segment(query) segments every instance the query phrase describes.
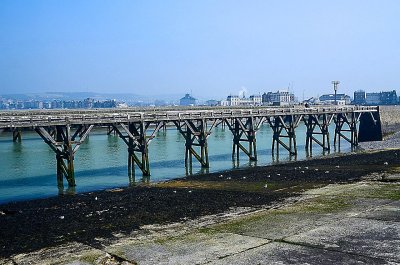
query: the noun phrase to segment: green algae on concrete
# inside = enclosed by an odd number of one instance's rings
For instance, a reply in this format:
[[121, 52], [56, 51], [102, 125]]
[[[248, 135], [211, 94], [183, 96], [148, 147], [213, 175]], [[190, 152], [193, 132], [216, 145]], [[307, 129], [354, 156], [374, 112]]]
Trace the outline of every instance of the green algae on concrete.
[[279, 239], [289, 235], [297, 233], [301, 231], [305, 231], [316, 226], [320, 225], [319, 220], [324, 216], [322, 214], [338, 212], [349, 206], [348, 202], [342, 198], [333, 198], [329, 196], [318, 196], [302, 201], [296, 203], [292, 205], [278, 209], [272, 209], [263, 211], [222, 224], [220, 224], [210, 227], [211, 230], [229, 232], [241, 234], [261, 237], [269, 239]]
[[[322, 261], [330, 261], [334, 263], [386, 264], [400, 260], [397, 253], [400, 253], [400, 229], [398, 225], [400, 209], [400, 200], [396, 199], [400, 187], [400, 183], [382, 183], [375, 180], [349, 184], [335, 184], [306, 192], [300, 197], [292, 198], [278, 208], [263, 209], [221, 224], [210, 224], [203, 228], [192, 228], [182, 232], [166, 233], [162, 236], [153, 238], [122, 238], [117, 242], [100, 251], [79, 243], [52, 251], [41, 251], [27, 255], [18, 255], [14, 257], [18, 264], [101, 264], [104, 260], [112, 264], [121, 264], [117, 261], [113, 262], [112, 257], [116, 256], [131, 263], [146, 264], [191, 264], [198, 263], [221, 264], [256, 264], [260, 262], [303, 263], [318, 264]], [[57, 258], [62, 252], [62, 261]]]
[[266, 181], [252, 182], [232, 180], [210, 181], [193, 181], [195, 180], [187, 181], [183, 181], [177, 180], [179, 181], [171, 181], [160, 183], [155, 184], [155, 186], [160, 187], [194, 189], [207, 189], [214, 190], [235, 191], [258, 192], [267, 192], [274, 188], [278, 184]]
[[323, 188], [309, 191], [309, 197], [290, 205], [277, 209], [272, 209], [263, 211], [221, 224], [215, 225], [209, 228], [210, 230], [229, 232], [264, 237], [262, 238], [277, 239], [282, 238], [286, 236], [308, 230], [330, 221], [326, 216], [337, 215], [350, 216], [355, 215], [360, 211], [387, 204], [392, 200], [398, 198], [400, 185], [398, 184], [383, 184], [376, 182], [371, 183], [337, 184], [327, 186]]
[[358, 217], [384, 221], [393, 222], [399, 222], [400, 218], [400, 200], [386, 204], [376, 209], [375, 209], [359, 214]]
[[[177, 236], [165, 236], [157, 239], [110, 247], [107, 251], [117, 253], [130, 260], [134, 260], [141, 264], [174, 264], [197, 263], [224, 264], [256, 264], [260, 257], [269, 257], [260, 260], [280, 262], [284, 261], [317, 263], [322, 260], [330, 260], [334, 262], [369, 264], [387, 264], [386, 259], [392, 261], [397, 258], [397, 254], [392, 253], [398, 250], [397, 244], [399, 228], [397, 223], [385, 224], [378, 220], [359, 219], [385, 216], [391, 220], [398, 220], [398, 206], [395, 200], [388, 199], [388, 193], [395, 193], [400, 185], [396, 183], [387, 184], [374, 181], [349, 184], [337, 184], [326, 187], [311, 195], [305, 195], [296, 202], [288, 204], [279, 208], [260, 210], [221, 224], [216, 224], [193, 230], [188, 234], [181, 234]], [[362, 239], [364, 235], [368, 235], [369, 248], [365, 247]], [[380, 250], [378, 241], [387, 244], [384, 250]], [[369, 212], [370, 216], [361, 216], [365, 212]], [[338, 232], [336, 236], [329, 234], [333, 231]], [[227, 243], [234, 249], [227, 250]], [[366, 254], [362, 254], [362, 249], [366, 249]], [[266, 241], [251, 241], [251, 239], [260, 240]], [[348, 239], [350, 243], [342, 242]], [[243, 248], [237, 250], [238, 245]], [[286, 254], [290, 252], [290, 259]]]
[[316, 195], [337, 196], [348, 197], [348, 199], [355, 198], [372, 198], [381, 199], [400, 200], [400, 183], [388, 183], [377, 181], [363, 181], [363, 182], [348, 184], [333, 184], [317, 189], [309, 190], [304, 193], [311, 195]]
[[2, 259], [0, 256], [0, 265], [15, 265], [15, 264], [12, 260], [8, 259]]
[[201, 233], [188, 234], [178, 237], [166, 238], [166, 240], [152, 240], [137, 242], [131, 242], [127, 244], [120, 244], [108, 247], [107, 251], [111, 253], [116, 253], [126, 259], [137, 262], [139, 264], [203, 264], [256, 247], [261, 246], [268, 243], [268, 240], [227, 233], [217, 233], [212, 235]]
[[67, 244], [56, 247], [48, 248], [40, 250], [35, 252], [24, 254], [19, 254], [12, 257], [16, 264], [44, 264], [42, 265], [51, 264], [78, 264], [82, 265], [91, 264], [99, 264], [95, 261], [102, 259], [108, 255], [103, 251], [78, 242], [73, 242], [68, 244]]
[[236, 191], [258, 193], [268, 193], [272, 192], [291, 193], [300, 193], [306, 190], [324, 186], [324, 184], [316, 182], [286, 181], [272, 181], [267, 178], [264, 180], [258, 181], [234, 180], [212, 181], [187, 180], [185, 181], [177, 180], [154, 184], [155, 186], [165, 188], [188, 189], [204, 189], [213, 190]]
[[400, 200], [400, 183], [389, 183], [374, 181], [372, 182], [362, 182], [355, 184], [350, 187], [343, 187], [347, 190], [339, 193], [338, 195], [342, 196], [358, 198], [368, 198], [383, 199], [396, 200]]

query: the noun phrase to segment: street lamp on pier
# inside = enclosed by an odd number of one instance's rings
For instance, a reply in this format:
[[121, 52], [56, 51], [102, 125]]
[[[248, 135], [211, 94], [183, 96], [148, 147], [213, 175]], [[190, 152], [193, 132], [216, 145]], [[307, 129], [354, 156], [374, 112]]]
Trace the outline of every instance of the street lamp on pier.
[[334, 94], [335, 92], [334, 97], [334, 104], [337, 105], [337, 94], [338, 84], [341, 82], [337, 81], [332, 81], [332, 83], [334, 87]]

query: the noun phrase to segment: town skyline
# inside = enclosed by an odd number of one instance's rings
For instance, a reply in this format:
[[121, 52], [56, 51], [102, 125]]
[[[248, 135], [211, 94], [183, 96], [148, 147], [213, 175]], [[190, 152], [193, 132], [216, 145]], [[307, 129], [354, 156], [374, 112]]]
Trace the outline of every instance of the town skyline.
[[257, 94], [247, 94], [243, 90], [236, 94], [229, 94], [223, 99], [201, 99], [195, 98], [187, 92], [184, 97], [172, 94], [167, 97], [147, 97], [134, 94], [103, 94], [87, 92], [73, 93], [74, 92], [61, 93], [63, 92], [56, 93], [28, 94], [0, 95], [0, 110], [27, 109], [48, 109], [113, 108], [142, 107], [183, 106], [242, 106], [246, 105], [251, 106], [279, 106], [300, 104], [313, 105], [347, 105], [351, 104], [360, 105], [396, 105], [400, 103], [400, 99], [397, 95], [396, 90], [385, 90], [370, 92], [362, 90], [356, 90], [350, 95], [343, 93], [327, 93], [313, 97], [301, 99], [296, 95], [288, 90], [267, 91]]
[[[213, 94], [211, 96], [205, 95], [200, 91], [189, 88], [180, 91], [169, 93], [167, 91], [164, 93], [153, 94], [147, 89], [135, 89], [123, 91], [119, 91], [114, 89], [109, 89], [104, 92], [93, 90], [76, 90], [72, 89], [66, 90], [52, 89], [48, 90], [32, 89], [26, 92], [14, 91], [10, 89], [0, 90], [0, 97], [11, 95], [16, 96], [49, 94], [51, 95], [64, 94], [77, 95], [81, 94], [100, 95], [133, 95], [142, 98], [151, 99], [161, 99], [166, 96], [168, 101], [175, 96], [180, 96], [188, 93], [200, 99], [221, 99], [225, 98], [229, 95], [237, 95], [242, 96], [243, 94], [246, 96], [262, 94], [267, 91], [286, 91], [293, 92], [299, 99], [305, 98], [318, 97], [323, 94], [333, 93], [334, 89], [330, 81], [326, 87], [317, 89], [294, 89], [294, 86], [290, 83], [286, 86], [270, 89], [260, 88], [249, 88], [245, 86], [242, 86], [228, 90], [224, 95], [223, 93]], [[384, 91], [397, 90], [397, 87], [379, 87], [361, 88], [355, 89], [339, 84], [338, 93], [341, 93], [351, 95], [354, 91], [361, 90], [371, 93]]]
[[322, 94], [331, 90], [331, 80], [341, 80], [340, 91], [349, 95], [353, 90], [394, 89], [400, 84], [397, 71], [400, 67], [400, 28], [398, 22], [399, 1], [389, 0], [382, 3], [374, 1], [323, 1], [309, 0], [305, 2], [281, 1], [200, 1], [196, 2], [176, 1], [153, 1], [149, 2], [127, 1], [108, 2], [104, 1], [11, 1], [0, 2], [0, 49], [0, 94], [51, 91], [80, 91], [134, 93], [146, 95], [166, 93], [184, 94], [190, 92], [198, 97], [202, 94], [215, 98], [240, 91], [244, 87], [252, 94], [256, 94], [267, 88], [279, 89], [289, 86], [295, 94], [310, 97], [316, 92]]

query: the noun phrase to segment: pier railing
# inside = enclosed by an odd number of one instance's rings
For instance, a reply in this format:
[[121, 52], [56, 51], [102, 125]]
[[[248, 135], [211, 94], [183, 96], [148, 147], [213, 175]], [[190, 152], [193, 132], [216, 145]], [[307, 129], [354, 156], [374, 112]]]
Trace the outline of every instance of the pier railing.
[[287, 108], [255, 108], [237, 109], [239, 108], [225, 109], [191, 110], [174, 110], [152, 109], [140, 111], [136, 111], [129, 109], [119, 109], [77, 110], [50, 110], [40, 111], [36, 110], [20, 111], [8, 111], [0, 112], [0, 128], [16, 128], [23, 127], [52, 126], [68, 124], [105, 124], [117, 122], [133, 122], [144, 121], [149, 122], [182, 120], [187, 119], [213, 119], [218, 118], [249, 117], [247, 116], [260, 117], [267, 116], [271, 117], [285, 115], [308, 115], [329, 114], [348, 113], [353, 112], [357, 113], [368, 112], [378, 112], [378, 107], [370, 106], [345, 106], [341, 107], [337, 107]]

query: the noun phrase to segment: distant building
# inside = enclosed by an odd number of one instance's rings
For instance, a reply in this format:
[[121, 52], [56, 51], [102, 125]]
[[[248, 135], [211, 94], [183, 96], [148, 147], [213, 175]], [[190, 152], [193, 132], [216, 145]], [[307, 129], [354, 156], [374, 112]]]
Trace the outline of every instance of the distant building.
[[366, 105], [379, 105], [381, 102], [381, 93], [374, 92], [372, 93], [366, 93]]
[[95, 108], [116, 108], [118, 106], [118, 102], [117, 104], [116, 100], [107, 100], [103, 101], [96, 101], [92, 103], [92, 107]]
[[221, 105], [224, 106], [258, 106], [262, 104], [262, 96], [258, 95], [253, 95], [248, 98], [244, 97], [240, 97], [236, 95], [229, 95], [225, 101], [221, 101]]
[[262, 96], [260, 95], [251, 95], [249, 98], [251, 106], [252, 105], [257, 106], [262, 104]]
[[207, 100], [205, 103], [206, 106], [215, 106], [220, 105], [220, 101], [214, 100]]
[[184, 97], [180, 99], [180, 105], [183, 106], [192, 106], [196, 105], [197, 101], [196, 99], [189, 94], [185, 94], [185, 96]]
[[362, 90], [359, 90], [354, 92], [354, 97], [353, 104], [359, 105], [363, 105], [366, 104], [366, 92]]
[[295, 99], [294, 94], [289, 92], [290, 91], [279, 91], [279, 90], [276, 92], [272, 92], [264, 93], [262, 96], [262, 103], [265, 105], [276, 105], [278, 106], [289, 105], [293, 103], [294, 103]]
[[86, 108], [93, 108], [94, 103], [94, 99], [88, 98], [86, 98], [83, 102], [83, 107]]
[[50, 102], [45, 101], [47, 102], [43, 102], [43, 108], [46, 109], [51, 109], [52, 107], [52, 103]]
[[321, 104], [334, 105], [336, 100], [336, 104], [339, 105], [347, 105], [351, 103], [351, 99], [350, 96], [343, 94], [336, 94], [336, 99], [335, 98], [335, 94], [326, 94], [319, 97], [319, 100]]
[[366, 93], [366, 97], [365, 104], [368, 105], [394, 105], [398, 104], [398, 99], [397, 94], [395, 90], [391, 91], [384, 91], [377, 93]]
[[381, 92], [381, 104], [384, 105], [394, 105], [398, 104], [397, 94], [395, 90], [391, 91], [385, 92]]
[[94, 108], [113, 108], [117, 107], [117, 102], [114, 100], [96, 101], [90, 98], [83, 100], [74, 100], [70, 101], [58, 100], [47, 101], [33, 100], [28, 100], [22, 101], [9, 99], [7, 100], [0, 100], [0, 109], [76, 109], [87, 108], [85, 109]]
[[240, 100], [239, 96], [235, 95], [230, 95], [228, 96], [226, 101], [222, 101], [222, 105], [227, 106], [238, 106], [240, 101]]

